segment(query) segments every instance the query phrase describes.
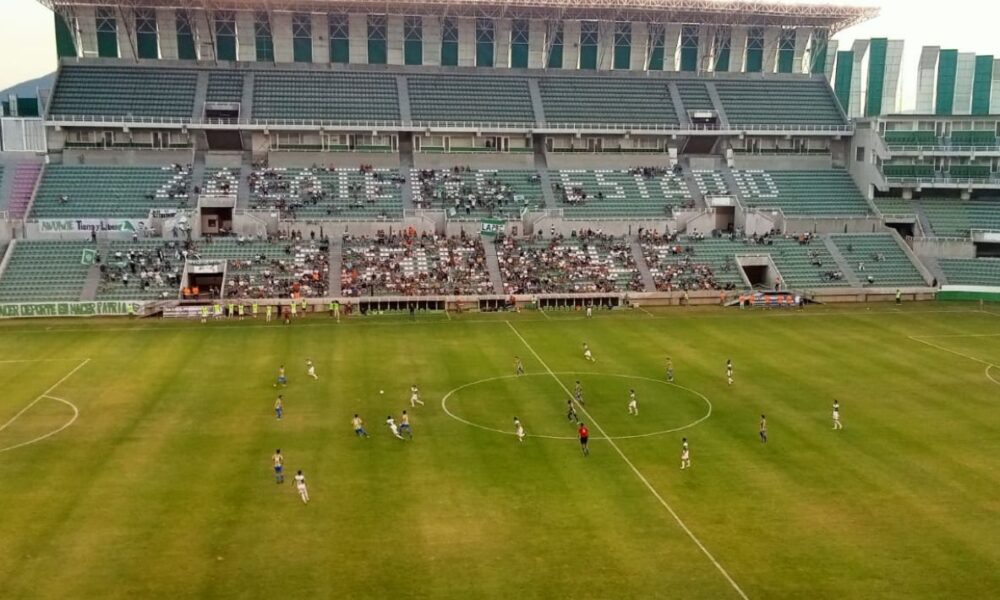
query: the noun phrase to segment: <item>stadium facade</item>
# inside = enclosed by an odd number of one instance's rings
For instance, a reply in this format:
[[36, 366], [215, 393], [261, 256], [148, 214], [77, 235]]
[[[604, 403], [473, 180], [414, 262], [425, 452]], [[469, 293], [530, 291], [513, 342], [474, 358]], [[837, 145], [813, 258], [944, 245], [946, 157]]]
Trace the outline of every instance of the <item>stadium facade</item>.
[[20, 306], [50, 302], [136, 302], [161, 307], [228, 299], [310, 299], [316, 306], [334, 298], [401, 303], [418, 296], [436, 307], [455, 301], [567, 303], [641, 301], [651, 303], [712, 302], [777, 288], [828, 302], [962, 293], [994, 297], [1000, 279], [999, 70], [993, 58], [925, 51], [921, 64], [920, 114], [898, 114], [903, 41], [872, 38], [840, 51], [833, 34], [876, 15], [871, 8], [704, 0], [395, 2], [127, 0], [119, 2], [45, 1], [53, 9], [60, 66], [52, 93], [5, 102], [3, 145], [0, 301]]

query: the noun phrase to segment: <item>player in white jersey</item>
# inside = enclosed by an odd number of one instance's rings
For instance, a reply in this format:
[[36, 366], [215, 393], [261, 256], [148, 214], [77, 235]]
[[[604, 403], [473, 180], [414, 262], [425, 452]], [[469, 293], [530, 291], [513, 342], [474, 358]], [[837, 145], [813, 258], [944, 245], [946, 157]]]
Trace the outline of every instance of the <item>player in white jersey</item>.
[[307, 504], [309, 501], [309, 496], [306, 484], [305, 478], [301, 470], [298, 470], [294, 478], [297, 490], [304, 504]]
[[514, 416], [514, 423], [515, 433], [517, 437], [519, 442], [523, 442], [526, 434], [522, 424], [518, 418]]
[[733, 375], [733, 365], [731, 360], [727, 360], [726, 369], [728, 385], [732, 385], [734, 380]]
[[584, 358], [589, 362], [596, 362], [588, 345], [585, 341], [583, 344]]
[[638, 416], [637, 398], [634, 389], [631, 389], [629, 393], [628, 411], [630, 415]]
[[681, 470], [687, 469], [691, 467], [690, 454], [688, 443], [686, 438], [682, 438], [681, 465]]
[[839, 430], [844, 429], [840, 419], [840, 410], [839, 401], [835, 399], [833, 405], [832, 415], [833, 421], [833, 430]]
[[318, 376], [316, 374], [315, 370], [315, 366], [312, 360], [307, 358], [306, 362], [307, 370], [307, 375], [315, 380], [318, 380]]
[[387, 416], [386, 423], [391, 432], [396, 438], [401, 439], [405, 439], [400, 435], [398, 427], [394, 420], [392, 416]]
[[410, 388], [411, 394], [410, 401], [411, 407], [415, 407], [418, 404], [422, 406], [424, 405], [424, 402], [420, 400], [418, 387], [414, 383]]

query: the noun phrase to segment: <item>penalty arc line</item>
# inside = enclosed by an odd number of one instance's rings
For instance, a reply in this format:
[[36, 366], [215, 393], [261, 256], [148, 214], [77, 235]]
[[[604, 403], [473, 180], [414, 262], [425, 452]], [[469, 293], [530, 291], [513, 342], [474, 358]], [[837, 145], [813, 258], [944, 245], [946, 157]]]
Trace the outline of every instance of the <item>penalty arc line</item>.
[[[625, 454], [614, 440], [609, 437], [607, 433], [592, 417], [583, 405], [579, 407], [595, 428], [603, 435], [607, 442], [616, 452], [638, 478], [669, 513], [681, 528], [711, 562], [743, 600], [749, 600], [748, 596], [705, 546], [687, 526], [673, 509]], [[566, 393], [569, 398], [573, 400], [573, 395], [570, 391], [514, 326], [509, 321], [505, 321], [508, 326], [541, 365]]]
[[985, 365], [985, 376], [993, 383], [1000, 385], [1000, 381], [994, 378], [990, 373], [992, 369], [996, 368], [1000, 369], [1000, 365], [959, 352], [927, 341], [918, 337], [908, 336], [911, 340], [948, 353]]
[[46, 397], [74, 374], [90, 362], [91, 359], [87, 358], [44, 392], [23, 408], [4, 424], [0, 425], [0, 433], [14, 422], [21, 416], [41, 400]]
[[46, 395], [41, 397], [43, 398], [60, 402], [70, 407], [74, 413], [72, 418], [64, 424], [58, 428], [45, 434], [28, 441], [4, 448], [0, 448], [0, 453], [11, 451], [20, 448], [37, 443], [55, 435], [73, 425], [79, 416], [79, 409], [73, 403], [61, 398]]

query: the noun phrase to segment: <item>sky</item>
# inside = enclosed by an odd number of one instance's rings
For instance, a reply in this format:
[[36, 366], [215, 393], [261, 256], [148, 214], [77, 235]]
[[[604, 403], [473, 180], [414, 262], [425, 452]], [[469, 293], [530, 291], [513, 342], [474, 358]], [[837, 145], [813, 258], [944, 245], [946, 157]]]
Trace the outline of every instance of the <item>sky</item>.
[[[827, 3], [878, 6], [883, 10], [878, 18], [843, 32], [837, 36], [843, 50], [856, 40], [880, 36], [907, 41], [903, 67], [903, 110], [910, 109], [915, 104], [916, 72], [921, 46], [930, 45], [1000, 56], [1000, 37], [996, 36], [997, 26], [1000, 21], [1000, 3], [996, 0], [950, 0], [937, 6], [932, 14], [931, 3], [920, 0], [857, 0], [853, 2], [814, 0], [796, 0], [800, 3], [823, 4]], [[54, 70], [56, 64], [53, 19], [51, 13], [35, 0], [0, 0], [0, 90]]]

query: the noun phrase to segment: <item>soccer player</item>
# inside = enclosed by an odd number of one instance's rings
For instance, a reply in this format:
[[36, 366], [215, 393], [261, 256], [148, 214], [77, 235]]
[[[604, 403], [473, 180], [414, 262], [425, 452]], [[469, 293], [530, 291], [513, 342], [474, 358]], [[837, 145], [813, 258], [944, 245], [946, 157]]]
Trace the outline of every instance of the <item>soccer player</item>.
[[287, 386], [287, 379], [285, 373], [285, 369], [283, 365], [281, 365], [278, 371], [278, 375], [274, 387], [278, 387], [278, 385]]
[[832, 417], [833, 419], [833, 430], [839, 430], [844, 429], [840, 419], [840, 410], [839, 401], [835, 399], [833, 405]]
[[764, 414], [762, 414], [760, 419], [759, 428], [759, 435], [762, 443], [767, 443], [767, 425], [766, 418]]
[[363, 426], [363, 421], [358, 414], [355, 414], [352, 420], [352, 424], [355, 433], [357, 437], [362, 437], [366, 438], [369, 437]]
[[413, 438], [412, 428], [409, 421], [409, 417], [406, 410], [402, 410], [401, 419], [399, 427], [400, 432], [405, 432], [412, 441]]
[[252, 302], [251, 306], [251, 310], [252, 318], [256, 320], [258, 316], [259, 312], [259, 305], [257, 301], [256, 300]]
[[274, 407], [275, 412], [277, 421], [283, 419], [283, 396], [279, 395], [276, 400]]
[[315, 372], [315, 367], [314, 362], [307, 358], [306, 364], [307, 368], [307, 375], [311, 377], [315, 380], [318, 380], [318, 377]]
[[515, 367], [515, 372], [517, 376], [522, 376], [525, 372], [522, 360], [517, 356], [514, 357]]
[[572, 399], [567, 400], [567, 419], [574, 422], [579, 423], [579, 419]]
[[397, 425], [394, 420], [392, 416], [387, 416], [386, 423], [391, 432], [396, 438], [400, 439], [404, 439], [400, 434]]
[[273, 307], [272, 305], [269, 305], [265, 306], [265, 322], [270, 324], [272, 316], [273, 312]]
[[410, 400], [411, 404], [411, 407], [415, 407], [418, 404], [422, 406], [424, 405], [424, 402], [420, 400], [418, 387], [414, 383], [411, 387], [411, 396]]
[[592, 318], [593, 314], [593, 306], [592, 304], [588, 304], [586, 308], [586, 316], [588, 319]]
[[308, 491], [306, 485], [305, 478], [301, 470], [298, 470], [294, 478], [296, 485], [296, 487], [303, 502], [306, 505], [309, 501], [309, 496]]
[[585, 407], [585, 403], [583, 397], [583, 391], [582, 386], [579, 380], [575, 382], [574, 395], [574, 399], [581, 407]]
[[280, 484], [284, 482], [283, 466], [284, 458], [280, 449], [276, 449], [275, 453], [272, 457], [273, 464], [273, 468], [275, 475], [276, 484]]
[[206, 306], [202, 306], [200, 310], [201, 318], [201, 323], [203, 324], [207, 323], [208, 316], [209, 312], [209, 308], [206, 304]]
[[731, 359], [726, 362], [726, 369], [728, 385], [733, 385], [733, 365]]
[[629, 414], [634, 416], [638, 416], [638, 412], [636, 395], [634, 389], [630, 389], [629, 395], [628, 410]]
[[589, 456], [589, 449], [588, 445], [589, 435], [589, 431], [583, 422], [579, 424], [578, 434], [581, 446], [582, 451], [584, 456]]
[[592, 353], [587, 343], [585, 341], [583, 344], [584, 358], [589, 362], [596, 362], [592, 355]]
[[683, 470], [691, 467], [690, 455], [688, 443], [686, 438], [682, 438], [681, 465], [681, 469]]
[[245, 304], [242, 302], [240, 302], [237, 307], [238, 317], [240, 321], [244, 320], [245, 312]]
[[668, 382], [673, 383], [674, 379], [674, 371], [672, 359], [669, 357], [667, 357], [666, 364], [666, 368], [667, 378]]
[[522, 424], [518, 418], [514, 416], [514, 421], [515, 433], [517, 437], [519, 442], [523, 442], [526, 434]]

